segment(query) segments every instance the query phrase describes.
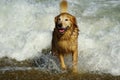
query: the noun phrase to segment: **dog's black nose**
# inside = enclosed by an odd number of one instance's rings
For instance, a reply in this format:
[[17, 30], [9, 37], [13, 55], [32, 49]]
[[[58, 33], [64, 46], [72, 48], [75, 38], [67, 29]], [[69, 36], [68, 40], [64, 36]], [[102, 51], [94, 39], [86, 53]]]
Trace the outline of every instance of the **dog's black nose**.
[[62, 24], [59, 24], [57, 25], [59, 29], [60, 28], [62, 27]]

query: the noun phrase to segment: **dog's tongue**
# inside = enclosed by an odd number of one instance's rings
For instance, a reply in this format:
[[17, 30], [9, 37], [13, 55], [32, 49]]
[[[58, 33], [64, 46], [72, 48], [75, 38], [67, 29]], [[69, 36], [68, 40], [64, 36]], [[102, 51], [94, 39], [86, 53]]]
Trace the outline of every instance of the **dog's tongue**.
[[59, 29], [59, 32], [62, 33], [66, 30], [63, 29]]

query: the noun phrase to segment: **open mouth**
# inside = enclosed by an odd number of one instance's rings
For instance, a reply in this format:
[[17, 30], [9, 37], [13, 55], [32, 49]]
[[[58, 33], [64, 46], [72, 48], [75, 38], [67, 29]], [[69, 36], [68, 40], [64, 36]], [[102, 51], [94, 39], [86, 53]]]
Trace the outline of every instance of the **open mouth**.
[[57, 26], [57, 28], [60, 34], [61, 32], [62, 34], [70, 27], [68, 26], [64, 27], [62, 26]]
[[60, 33], [64, 33], [66, 31], [64, 30], [66, 29], [62, 28], [58, 30]]

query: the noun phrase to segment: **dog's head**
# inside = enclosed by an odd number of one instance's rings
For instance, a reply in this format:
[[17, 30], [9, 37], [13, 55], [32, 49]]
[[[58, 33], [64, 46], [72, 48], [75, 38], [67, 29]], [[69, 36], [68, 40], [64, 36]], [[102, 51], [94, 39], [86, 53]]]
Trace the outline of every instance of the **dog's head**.
[[61, 13], [61, 14], [55, 17], [55, 28], [57, 28], [58, 32], [62, 34], [63, 34], [68, 30], [72, 28], [77, 27], [76, 18], [70, 14], [68, 13]]

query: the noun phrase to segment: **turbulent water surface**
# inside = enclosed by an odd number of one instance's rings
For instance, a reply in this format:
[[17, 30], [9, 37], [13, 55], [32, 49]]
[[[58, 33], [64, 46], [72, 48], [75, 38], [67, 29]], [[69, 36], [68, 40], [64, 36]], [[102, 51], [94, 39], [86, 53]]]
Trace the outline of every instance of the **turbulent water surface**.
[[[59, 67], [56, 65], [59, 63], [55, 61], [57, 60], [48, 53], [46, 56], [42, 54], [42, 50], [50, 48], [51, 40], [52, 36], [51, 36], [53, 28], [54, 28], [54, 17], [59, 14], [59, 0], [0, 0], [0, 57], [7, 57], [15, 59], [21, 61], [21, 60], [37, 58], [41, 57], [39, 61], [43, 61], [43, 63], [39, 65], [39, 64], [40, 63], [36, 61], [34, 62], [40, 66], [40, 67], [45, 68], [49, 65], [48, 69], [53, 68], [59, 71]], [[68, 0], [69, 4], [69, 13], [76, 16], [78, 24], [80, 31], [79, 40], [79, 71], [94, 71], [113, 74], [114, 75], [120, 75], [120, 0]]]

